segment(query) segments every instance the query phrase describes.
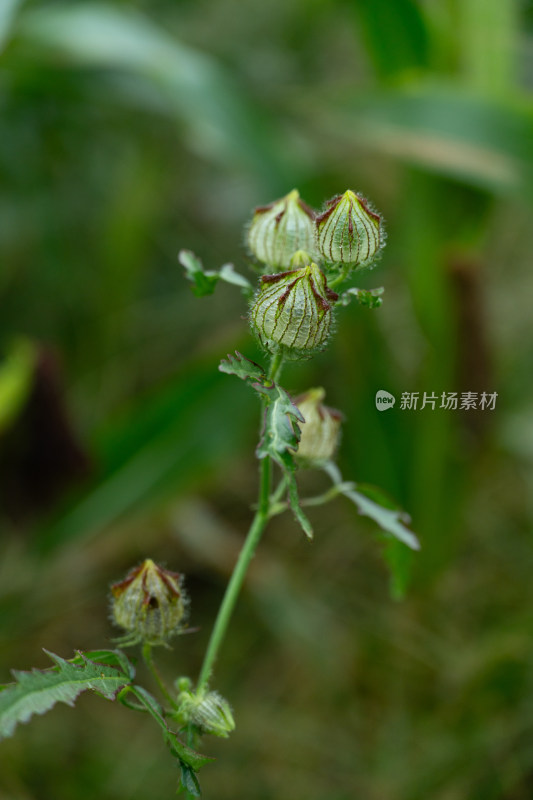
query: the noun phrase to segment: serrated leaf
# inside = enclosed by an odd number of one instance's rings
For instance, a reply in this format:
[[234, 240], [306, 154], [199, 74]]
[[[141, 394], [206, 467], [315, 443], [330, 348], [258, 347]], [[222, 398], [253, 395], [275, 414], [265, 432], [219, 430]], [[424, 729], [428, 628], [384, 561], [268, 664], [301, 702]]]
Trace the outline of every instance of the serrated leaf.
[[116, 649], [117, 650], [101, 649], [103, 650], [87, 651], [69, 660], [68, 662], [76, 665], [84, 663], [83, 656], [91, 661], [116, 667], [120, 669], [125, 674], [129, 676], [132, 681], [135, 676], [135, 668], [123, 651]]
[[220, 270], [205, 270], [201, 261], [193, 252], [186, 250], [181, 250], [178, 257], [180, 262], [184, 267], [186, 271], [186, 277], [193, 283], [192, 290], [196, 296], [200, 297], [212, 294], [219, 280], [222, 280], [230, 284], [239, 286], [248, 293], [252, 292], [253, 288], [249, 281], [243, 276], [236, 272], [232, 264], [224, 264]]
[[83, 663], [74, 663], [49, 652], [45, 651], [55, 663], [55, 667], [43, 670], [34, 669], [28, 672], [12, 671], [17, 683], [1, 687], [0, 695], [0, 739], [11, 736], [17, 723], [26, 723], [33, 714], [42, 714], [49, 710], [59, 701], [72, 706], [80, 693], [90, 689], [96, 691], [107, 699], [113, 700], [119, 691], [131, 681], [130, 675], [107, 664], [93, 662], [82, 652], [75, 658]]
[[288, 394], [284, 389], [273, 382], [267, 381], [262, 384], [254, 382], [253, 386], [258, 392], [266, 397], [267, 404], [265, 414], [265, 419], [260, 442], [256, 450], [257, 458], [271, 457], [284, 469], [295, 470], [291, 455], [290, 461], [284, 457], [290, 450], [296, 450], [300, 441], [301, 433], [298, 422], [304, 423], [303, 416]]
[[240, 352], [235, 351], [235, 356], [228, 354], [227, 359], [223, 359], [219, 366], [219, 371], [227, 374], [234, 375], [243, 380], [248, 380], [259, 381], [266, 380], [266, 374], [263, 368], [259, 365], [243, 356]]
[[375, 289], [367, 290], [361, 289], [356, 287], [352, 287], [341, 294], [338, 303], [343, 306], [347, 306], [353, 299], [361, 305], [371, 309], [381, 307], [383, 300], [382, 296], [384, 292], [384, 287], [379, 287]]

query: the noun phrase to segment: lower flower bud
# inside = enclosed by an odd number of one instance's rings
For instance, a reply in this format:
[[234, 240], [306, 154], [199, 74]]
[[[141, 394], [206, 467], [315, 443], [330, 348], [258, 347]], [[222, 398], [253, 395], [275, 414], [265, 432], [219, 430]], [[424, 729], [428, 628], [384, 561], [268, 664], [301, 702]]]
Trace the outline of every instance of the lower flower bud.
[[293, 400], [304, 417], [305, 423], [300, 423], [301, 437], [298, 449], [295, 454], [296, 462], [302, 467], [320, 467], [333, 458], [339, 443], [342, 414], [338, 411], [321, 404], [325, 397], [325, 392], [323, 388], [313, 388]]
[[262, 276], [260, 289], [253, 302], [250, 313], [251, 324], [262, 345], [271, 353], [282, 351], [286, 358], [293, 360], [310, 356], [314, 350], [321, 348], [327, 340], [330, 330], [333, 313], [333, 303], [338, 299], [338, 295], [329, 289], [324, 275], [315, 263], [311, 263], [298, 269], [273, 275]]
[[112, 599], [112, 612], [115, 622], [128, 633], [121, 641], [122, 644], [135, 644], [141, 642], [153, 645], [165, 645], [173, 635], [181, 632], [186, 613], [187, 599], [182, 586], [182, 575], [161, 568], [150, 559], [146, 559], [141, 566], [132, 570], [123, 581], [111, 585]]
[[176, 717], [182, 725], [192, 724], [199, 728], [201, 732], [225, 738], [235, 729], [235, 724], [229, 703], [219, 694], [213, 691], [203, 691], [196, 693], [190, 690], [190, 682], [181, 680], [178, 684], [178, 688], [182, 688], [178, 696], [178, 706]]

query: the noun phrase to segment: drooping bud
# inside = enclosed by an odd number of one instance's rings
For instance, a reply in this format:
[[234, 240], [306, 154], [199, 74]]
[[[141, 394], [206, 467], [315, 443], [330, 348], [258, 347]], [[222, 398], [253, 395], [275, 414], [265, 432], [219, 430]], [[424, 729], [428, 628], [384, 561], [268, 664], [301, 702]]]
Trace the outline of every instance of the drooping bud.
[[342, 414], [338, 411], [322, 404], [325, 397], [325, 392], [323, 388], [313, 388], [293, 400], [304, 417], [305, 423], [300, 423], [301, 437], [298, 449], [294, 455], [300, 467], [319, 467], [333, 458], [339, 442]]
[[288, 268], [294, 253], [299, 250], [315, 253], [315, 213], [301, 199], [296, 188], [281, 199], [266, 206], [257, 208], [247, 233], [247, 240], [250, 250], [258, 260], [272, 267]]
[[260, 289], [251, 306], [250, 317], [252, 328], [257, 335], [262, 345], [271, 353], [282, 352], [286, 358], [293, 360], [308, 357], [318, 348], [324, 345], [328, 337], [331, 325], [333, 304], [338, 299], [338, 295], [329, 289], [324, 275], [316, 264], [312, 263], [297, 270], [262, 276]]
[[354, 265], [355, 269], [368, 265], [374, 258], [384, 243], [384, 238], [380, 215], [370, 209], [365, 199], [348, 189], [344, 194], [336, 196], [327, 202], [325, 211], [316, 217], [317, 247], [322, 257], [330, 262]]
[[199, 728], [201, 732], [225, 738], [235, 729], [235, 724], [229, 703], [217, 692], [205, 690], [196, 693], [191, 690], [191, 682], [187, 679], [181, 679], [178, 683], [178, 689], [181, 689], [177, 699], [178, 703], [176, 717], [182, 725], [192, 724]]
[[182, 586], [182, 578], [180, 574], [163, 569], [150, 559], [146, 559], [141, 566], [134, 568], [123, 581], [111, 585], [112, 599], [112, 612], [115, 622], [128, 633], [121, 641], [122, 644], [135, 644], [141, 642], [153, 645], [165, 645], [172, 636], [181, 632], [186, 612], [187, 599]]

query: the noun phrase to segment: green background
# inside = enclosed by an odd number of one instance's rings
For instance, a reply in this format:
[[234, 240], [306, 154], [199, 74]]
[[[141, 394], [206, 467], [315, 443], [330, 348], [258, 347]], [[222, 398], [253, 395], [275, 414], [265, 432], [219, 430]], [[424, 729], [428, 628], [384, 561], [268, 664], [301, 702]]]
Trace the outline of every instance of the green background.
[[[197, 673], [215, 612], [251, 515], [256, 489], [257, 400], [242, 383], [217, 371], [219, 359], [237, 348], [256, 361], [262, 358], [247, 330], [246, 307], [237, 289], [220, 284], [213, 297], [195, 299], [176, 259], [180, 248], [194, 249], [210, 269], [231, 261], [244, 273], [249, 263], [242, 230], [253, 209], [297, 188], [312, 207], [349, 187], [369, 198], [385, 217], [389, 241], [377, 269], [360, 280], [364, 288], [385, 285], [384, 305], [377, 312], [351, 305], [338, 313], [337, 332], [326, 352], [285, 371], [284, 384], [293, 394], [318, 384], [346, 417], [339, 461], [346, 478], [378, 485], [410, 512], [423, 549], [413, 557], [383, 538], [343, 500], [313, 511], [315, 543], [309, 544], [288, 514], [275, 520], [264, 538], [218, 664], [215, 687], [232, 702], [238, 729], [228, 741], [205, 741], [204, 749], [218, 759], [200, 774], [206, 800], [353, 800], [528, 800], [533, 782], [532, 514], [533, 478], [532, 204], [533, 200], [533, 8], [517, 0], [126, 0], [104, 3], [1, 0], [0, 19], [0, 681], [9, 681], [9, 668], [47, 667], [43, 646], [68, 658], [74, 650], [104, 646], [114, 634], [108, 619], [108, 585], [146, 556], [186, 574], [195, 633], [181, 638], [161, 659], [167, 676]], [[136, 799], [173, 797], [177, 775], [157, 731], [145, 717], [84, 695], [75, 711], [63, 706], [23, 727], [0, 748], [0, 800]], [[376, 390], [393, 392], [498, 392], [495, 411], [375, 409]], [[304, 492], [325, 487], [321, 477], [308, 474], [300, 481]]]

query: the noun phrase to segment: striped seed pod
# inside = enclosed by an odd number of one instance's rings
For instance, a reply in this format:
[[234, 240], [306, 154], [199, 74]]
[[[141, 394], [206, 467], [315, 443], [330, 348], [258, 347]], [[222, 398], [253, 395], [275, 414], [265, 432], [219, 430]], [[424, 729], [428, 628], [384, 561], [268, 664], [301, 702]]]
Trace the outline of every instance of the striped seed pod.
[[322, 347], [327, 340], [331, 326], [333, 305], [339, 296], [328, 288], [325, 277], [316, 264], [312, 263], [300, 269], [262, 277], [260, 289], [251, 306], [250, 318], [252, 327], [264, 348], [272, 353], [283, 352], [286, 358], [293, 360], [309, 357], [313, 351]]
[[300, 423], [301, 437], [295, 456], [297, 462], [300, 467], [320, 467], [334, 457], [339, 441], [341, 424], [343, 418], [341, 412], [322, 404], [326, 394], [322, 387], [311, 389], [296, 398], [294, 402], [304, 417], [304, 423]]
[[353, 265], [356, 268], [367, 266], [374, 258], [384, 243], [384, 238], [380, 215], [369, 209], [366, 200], [348, 189], [344, 194], [336, 196], [327, 202], [325, 211], [316, 217], [317, 248], [321, 256], [329, 262]]
[[247, 232], [247, 242], [251, 251], [258, 260], [272, 267], [279, 267], [288, 268], [294, 253], [299, 250], [303, 250], [313, 253], [315, 249], [315, 212], [302, 201], [296, 188], [281, 199], [266, 206], [257, 208]]
[[146, 559], [141, 566], [133, 569], [124, 580], [111, 586], [112, 600], [112, 612], [115, 622], [127, 632], [127, 636], [122, 640], [123, 644], [134, 644], [142, 642], [152, 645], [163, 645], [174, 635], [181, 632], [187, 605], [187, 599], [182, 586], [182, 575], [161, 568], [150, 559]]

